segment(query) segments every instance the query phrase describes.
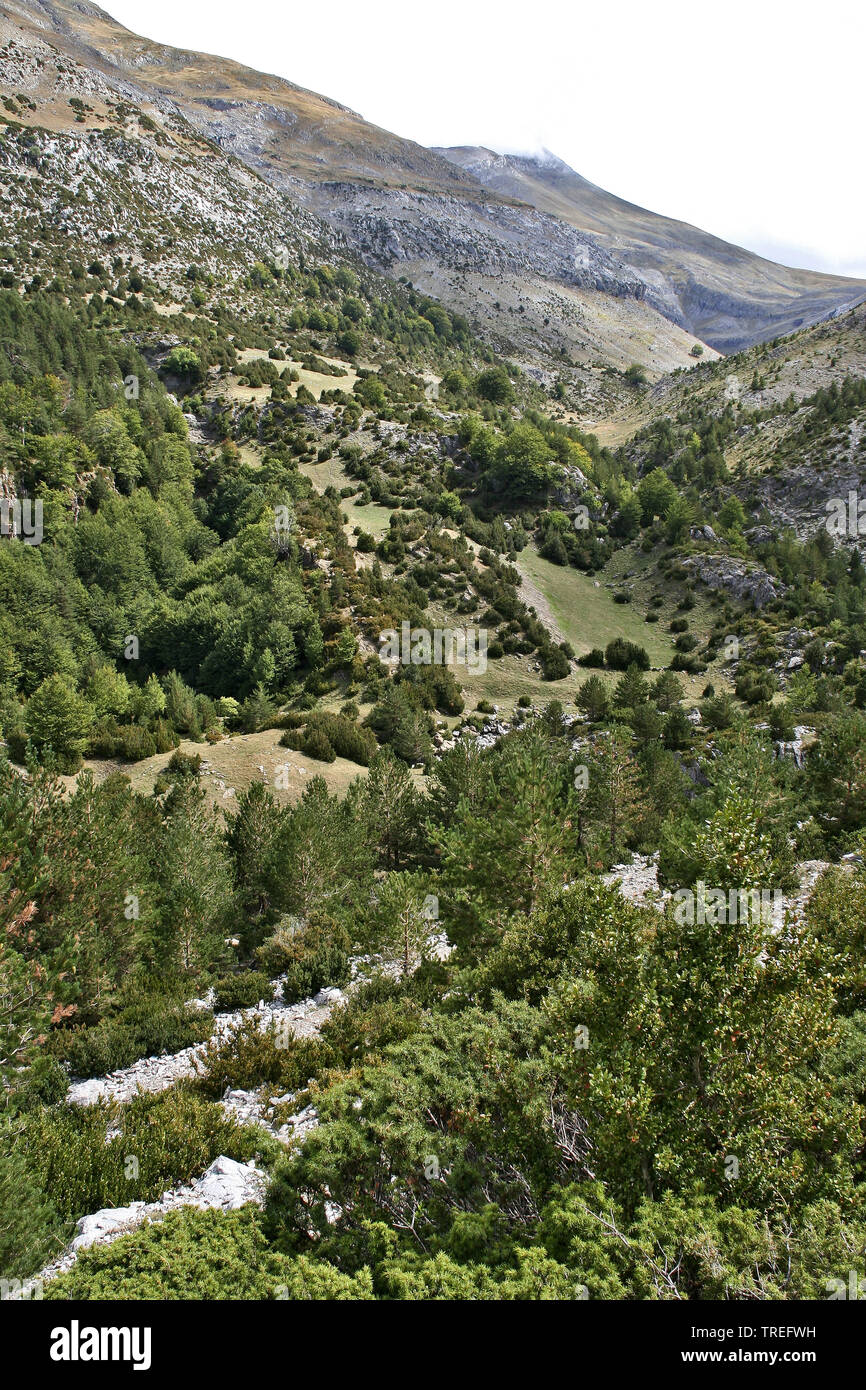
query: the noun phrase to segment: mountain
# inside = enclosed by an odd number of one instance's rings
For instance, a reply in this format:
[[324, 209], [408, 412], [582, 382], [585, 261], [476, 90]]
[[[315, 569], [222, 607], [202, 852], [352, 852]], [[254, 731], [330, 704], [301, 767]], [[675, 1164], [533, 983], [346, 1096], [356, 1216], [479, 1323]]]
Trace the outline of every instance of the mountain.
[[[866, 503], [866, 303], [730, 356], [688, 354], [694, 338], [652, 303], [670, 292], [601, 237], [285, 83], [134, 39], [89, 6], [68, 3], [0, 11], [0, 598], [0, 1300], [163, 1306], [181, 1300], [191, 1374], [225, 1341], [193, 1321], [203, 1303], [255, 1301], [274, 1308], [273, 1356], [283, 1370], [287, 1301], [627, 1302], [801, 1301], [866, 1290], [863, 1178], [866, 870]], [[52, 1353], [150, 1362], [150, 1338], [122, 1326], [106, 1341], [52, 1332]], [[472, 307], [479, 329], [405, 281], [411, 276]], [[591, 403], [607, 408], [595, 435], [577, 417]], [[639, 354], [655, 375], [615, 370]]]
[[[350, 178], [375, 184], [403, 186], [407, 179], [420, 190], [452, 191], [477, 186], [477, 181], [435, 153], [370, 124], [344, 106], [274, 76], [259, 73], [230, 60], [155, 43], [131, 33], [96, 6], [81, 0], [9, 0], [0, 10], [21, 29], [17, 43], [49, 45], [138, 100], [149, 97], [161, 110], [173, 106], [214, 142], [260, 170], [273, 182]], [[39, 89], [45, 92], [47, 73], [33, 74]]]
[[851, 492], [863, 497], [866, 479], [866, 303], [845, 313], [711, 364], [702, 364], [687, 377], [678, 373], [657, 382], [636, 401], [599, 424], [598, 435], [607, 445], [621, 444], [640, 472], [651, 466], [660, 438], [667, 450], [685, 447], [692, 430], [714, 423], [722, 435], [725, 461], [732, 485], [753, 518], [772, 518], [774, 534], [786, 527], [803, 540], [823, 531], [834, 499], [848, 499]]
[[829, 316], [840, 307], [850, 307], [866, 295], [866, 282], [782, 266], [683, 222], [664, 217], [623, 200], [590, 183], [548, 150], [537, 156], [502, 155], [485, 148], [461, 147], [436, 151], [494, 192], [522, 201], [593, 236], [648, 283], [652, 301], [664, 314], [725, 354], [795, 330]]
[[579, 388], [578, 398], [597, 409], [623, 390], [611, 367], [623, 371], [636, 361], [654, 375], [691, 362], [692, 335], [665, 317], [648, 301], [646, 282], [592, 237], [547, 214], [491, 190], [441, 156], [371, 125], [344, 107], [279, 79], [253, 72], [229, 61], [176, 50], [134, 36], [92, 5], [71, 0], [36, 0], [4, 6], [2, 66], [9, 89], [27, 93], [36, 108], [17, 111], [17, 120], [77, 134], [103, 128], [114, 103], [131, 102], [161, 129], [169, 131], [181, 119], [216, 150], [235, 158], [338, 233], [372, 267], [413, 284], [464, 314], [498, 351], [511, 356], [549, 384], [557, 375]]
[[[611, 383], [598, 373], [638, 362], [655, 376], [688, 362], [695, 338], [725, 353], [822, 318], [866, 293], [861, 283], [780, 267], [690, 227], [639, 209], [589, 184], [555, 157], [521, 159], [477, 149], [429, 150], [375, 126], [335, 101], [222, 58], [172, 48], [135, 36], [85, 0], [12, 0], [2, 7], [7, 81], [49, 107], [56, 126], [71, 126], [70, 93], [113, 94], [140, 104], [157, 122], [181, 115], [199, 133], [338, 230], [371, 266], [412, 283], [468, 316], [499, 350], [509, 352], [548, 382], [554, 370], [575, 384], [587, 404], [610, 392]], [[86, 128], [105, 113], [97, 106], [76, 123]], [[59, 65], [45, 61], [50, 51], [67, 59]]]

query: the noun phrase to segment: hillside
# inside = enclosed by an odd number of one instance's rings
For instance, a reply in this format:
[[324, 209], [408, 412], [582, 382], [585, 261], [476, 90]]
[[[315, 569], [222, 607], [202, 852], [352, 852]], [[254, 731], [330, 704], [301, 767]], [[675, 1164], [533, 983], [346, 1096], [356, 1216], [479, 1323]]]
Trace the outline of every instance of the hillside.
[[496, 193], [525, 202], [590, 234], [651, 285], [650, 300], [661, 312], [722, 353], [732, 353], [757, 342], [793, 332], [865, 297], [866, 284], [855, 280], [781, 266], [694, 227], [640, 208], [595, 186], [550, 152], [536, 157], [497, 154], [482, 148], [464, 147], [436, 151]]
[[79, 66], [70, 88], [70, 73], [38, 60], [7, 76], [49, 107], [53, 122], [69, 123], [69, 91], [109, 84], [120, 98], [133, 100], [154, 118], [181, 112], [191, 126], [337, 228], [370, 265], [396, 277], [406, 277], [470, 319], [497, 346], [551, 379], [551, 360], [582, 406], [616, 399], [618, 383], [598, 370], [601, 365], [622, 371], [636, 361], [655, 376], [689, 363], [695, 338], [724, 352], [824, 316], [861, 292], [856, 283], [777, 267], [695, 230], [645, 213], [595, 189], [591, 200], [574, 192], [592, 187], [555, 161], [528, 169], [511, 160], [478, 158], [476, 151], [435, 152], [373, 126], [338, 103], [220, 58], [179, 51], [134, 36], [91, 4], [54, 0], [6, 5], [22, 49], [52, 47]]
[[[226, 1356], [226, 1304], [310, 1302], [588, 1302], [670, 1311], [683, 1344], [701, 1306], [809, 1302], [866, 1287], [866, 572], [863, 532], [827, 528], [824, 501], [866, 481], [866, 305], [722, 358], [652, 307], [642, 274], [587, 232], [276, 78], [138, 41], [86, 4], [7, 5], [0, 28], [0, 752], [0, 1299], [48, 1305], [49, 1331], [97, 1323], [185, 1323], [171, 1361], [200, 1375], [209, 1347]], [[264, 1307], [254, 1357], [283, 1363], [290, 1310]], [[293, 153], [291, 130], [306, 121], [310, 142]], [[645, 1361], [657, 1332], [632, 1339]]]
[[[666, 448], [676, 455], [678, 434], [681, 449], [698, 421], [715, 420], [724, 432], [723, 454], [733, 484], [756, 524], [789, 527], [803, 539], [825, 528], [832, 499], [847, 499], [850, 491], [862, 494], [866, 479], [866, 411], [856, 388], [866, 375], [866, 309], [862, 305], [832, 319], [737, 354], [715, 364], [701, 365], [687, 377], [677, 373], [655, 384], [627, 406], [594, 426], [605, 444], [621, 447], [641, 468], [664, 436]], [[677, 432], [671, 432], [671, 420], [678, 421]]]

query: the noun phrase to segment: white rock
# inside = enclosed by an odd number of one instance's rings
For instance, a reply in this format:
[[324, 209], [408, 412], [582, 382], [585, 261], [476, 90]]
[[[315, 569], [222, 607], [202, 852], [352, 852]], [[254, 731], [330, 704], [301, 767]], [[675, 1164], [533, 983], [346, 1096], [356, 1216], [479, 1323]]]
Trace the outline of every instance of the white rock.
[[254, 1164], [244, 1164], [225, 1156], [219, 1156], [202, 1177], [193, 1185], [194, 1201], [195, 1205], [228, 1209], [236, 1209], [251, 1201], [261, 1202], [267, 1182], [265, 1175], [256, 1170]]
[[145, 1206], [145, 1202], [135, 1202], [126, 1207], [111, 1209], [104, 1209], [80, 1219], [76, 1227], [77, 1234], [73, 1240], [71, 1248], [76, 1251], [103, 1240], [139, 1223]]
[[314, 998], [314, 1003], [320, 1007], [342, 1001], [344, 997], [343, 993], [339, 988], [333, 987], [325, 987], [316, 994]]

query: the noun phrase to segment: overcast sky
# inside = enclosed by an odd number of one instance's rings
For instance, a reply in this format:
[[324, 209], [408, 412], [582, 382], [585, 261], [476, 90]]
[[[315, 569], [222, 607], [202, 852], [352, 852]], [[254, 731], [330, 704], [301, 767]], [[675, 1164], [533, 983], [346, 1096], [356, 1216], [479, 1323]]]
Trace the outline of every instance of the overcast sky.
[[863, 0], [828, 0], [806, 7], [801, 0], [649, 0], [523, 0], [437, 0], [422, 7], [407, 0], [335, 0], [299, 5], [279, 0], [102, 0], [103, 8], [127, 27], [154, 40], [230, 57], [337, 99], [377, 124], [427, 145], [483, 144], [502, 152], [552, 150], [590, 181], [644, 207], [694, 223], [724, 238], [791, 264], [866, 277], [866, 181], [863, 166], [863, 61], [866, 15]]

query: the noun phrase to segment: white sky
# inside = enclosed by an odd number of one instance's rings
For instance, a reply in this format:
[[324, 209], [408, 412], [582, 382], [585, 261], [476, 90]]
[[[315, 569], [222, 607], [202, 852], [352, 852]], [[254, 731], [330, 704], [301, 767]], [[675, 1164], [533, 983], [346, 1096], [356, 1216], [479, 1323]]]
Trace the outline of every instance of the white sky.
[[866, 183], [863, 164], [865, 6], [862, 0], [825, 0], [818, 6], [793, 0], [540, 0], [517, 5], [513, 0], [436, 0], [421, 7], [408, 0], [335, 0], [297, 5], [280, 0], [102, 0], [102, 7], [126, 27], [157, 41], [230, 57], [334, 98], [379, 125], [426, 145], [483, 144], [500, 151], [531, 152], [546, 146], [595, 184], [645, 207], [681, 219], [786, 263], [866, 277]]

